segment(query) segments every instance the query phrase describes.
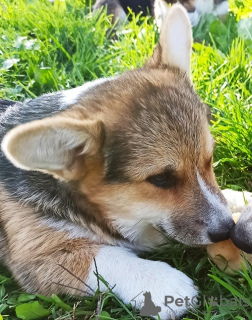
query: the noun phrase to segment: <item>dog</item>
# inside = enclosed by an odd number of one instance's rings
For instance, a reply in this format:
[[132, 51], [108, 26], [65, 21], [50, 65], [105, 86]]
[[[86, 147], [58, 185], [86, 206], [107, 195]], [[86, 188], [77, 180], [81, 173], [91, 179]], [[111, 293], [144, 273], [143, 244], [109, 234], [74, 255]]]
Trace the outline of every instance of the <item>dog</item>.
[[[197, 289], [189, 277], [163, 262], [146, 260], [138, 257], [138, 253], [143, 250], [151, 250], [167, 241], [168, 237], [189, 245], [205, 245], [227, 239], [234, 223], [226, 201], [216, 182], [212, 167], [213, 151], [213, 140], [208, 125], [206, 108], [194, 89], [190, 76], [190, 61], [192, 41], [192, 33], [186, 10], [177, 3], [164, 16], [159, 42], [152, 56], [143, 67], [115, 77], [99, 79], [76, 88], [60, 92], [46, 94], [23, 103], [2, 102], [0, 117], [1, 152], [0, 157], [0, 259], [10, 270], [16, 280], [25, 291], [47, 295], [56, 294], [84, 295], [93, 293], [98, 288], [96, 271], [104, 278], [124, 303], [130, 303], [137, 294], [136, 303], [139, 308], [143, 302], [139, 292], [150, 292], [153, 303], [161, 308], [160, 319], [169, 319], [181, 316], [188, 310], [188, 305], [177, 306], [175, 302], [166, 307], [163, 298], [168, 295], [175, 298], [187, 297], [191, 299], [197, 295]], [[106, 285], [100, 282], [100, 290], [106, 290]]]
[[[146, 16], [146, 15], [150, 15], [155, 18], [158, 26], [160, 27], [160, 22], [162, 21], [162, 17], [159, 16], [164, 10], [160, 7], [164, 6], [163, 0], [100, 0], [96, 0], [96, 1], [93, 7], [93, 11], [97, 11], [105, 7], [107, 8], [107, 13], [112, 16], [112, 22], [118, 26], [122, 26], [127, 20], [127, 16], [131, 11], [137, 14], [141, 13]], [[195, 26], [199, 23], [200, 17], [206, 14], [212, 14], [221, 17], [225, 16], [228, 12], [229, 4], [227, 0], [178, 0], [186, 9], [190, 20], [192, 25]], [[171, 4], [177, 3], [177, 0], [167, 0], [166, 3]]]

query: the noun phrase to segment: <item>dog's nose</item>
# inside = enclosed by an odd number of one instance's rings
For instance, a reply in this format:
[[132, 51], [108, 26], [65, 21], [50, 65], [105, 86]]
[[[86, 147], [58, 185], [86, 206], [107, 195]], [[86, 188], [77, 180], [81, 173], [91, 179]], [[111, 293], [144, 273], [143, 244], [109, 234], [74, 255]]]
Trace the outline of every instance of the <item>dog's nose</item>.
[[210, 232], [208, 233], [209, 235], [210, 240], [215, 243], [218, 242], [226, 240], [228, 240], [230, 236], [229, 235], [229, 231], [225, 231], [227, 232], [216, 233]]
[[234, 226], [235, 224], [233, 220], [230, 220], [229, 222], [224, 225], [223, 225], [217, 230], [209, 230], [208, 234], [211, 241], [215, 243], [216, 242], [225, 241], [223, 240], [228, 240], [230, 237], [230, 232]]
[[246, 242], [246, 237], [244, 237], [244, 234], [241, 234], [237, 231], [239, 231], [234, 225], [230, 232], [230, 237], [235, 246], [242, 250], [243, 251], [249, 254], [251, 254], [252, 252], [252, 244], [247, 241]]

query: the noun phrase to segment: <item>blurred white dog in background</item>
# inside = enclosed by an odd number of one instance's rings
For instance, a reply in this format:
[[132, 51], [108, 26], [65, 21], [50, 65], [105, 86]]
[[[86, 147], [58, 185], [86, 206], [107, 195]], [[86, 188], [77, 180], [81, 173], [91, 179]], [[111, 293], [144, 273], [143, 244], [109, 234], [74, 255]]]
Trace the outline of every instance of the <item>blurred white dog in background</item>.
[[[161, 16], [164, 11], [161, 7], [165, 4], [158, 0], [96, 0], [92, 10], [96, 11], [102, 8], [102, 7], [107, 8], [107, 13], [113, 17], [113, 23], [117, 22], [118, 25], [122, 25], [127, 20], [127, 16], [130, 10], [137, 14], [141, 12], [145, 15], [149, 15], [154, 16], [158, 26], [160, 26], [160, 21], [163, 21]], [[173, 4], [179, 2], [186, 8], [190, 20], [192, 25], [193, 26], [197, 25], [201, 17], [206, 14], [212, 14], [221, 17], [225, 16], [227, 14], [229, 7], [228, 1], [224, 0], [166, 0], [167, 4]]]

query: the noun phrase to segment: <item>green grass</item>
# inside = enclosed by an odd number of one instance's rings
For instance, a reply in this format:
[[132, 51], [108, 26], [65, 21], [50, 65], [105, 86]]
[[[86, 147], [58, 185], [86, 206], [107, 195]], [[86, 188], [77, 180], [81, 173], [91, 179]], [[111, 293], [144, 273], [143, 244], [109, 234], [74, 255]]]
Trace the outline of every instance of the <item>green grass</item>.
[[[92, 16], [90, 12], [90, 5], [89, 1], [71, 0], [66, 3], [58, 1], [54, 6], [46, 1], [0, 1], [0, 98], [19, 100], [37, 96], [43, 93], [73, 87], [96, 78], [119, 74], [126, 70], [143, 65], [147, 57], [151, 55], [158, 38], [157, 33], [150, 19], [135, 17], [118, 36], [117, 42], [109, 39], [106, 35], [110, 25], [109, 19], [103, 14]], [[230, 187], [237, 190], [252, 190], [252, 31], [252, 0], [239, 1], [231, 0], [232, 11], [225, 22], [221, 22], [209, 15], [194, 31], [195, 42], [192, 60], [192, 73], [196, 89], [204, 101], [210, 105], [214, 114], [212, 129], [216, 142], [214, 167], [219, 184], [223, 188]], [[104, 294], [97, 293], [94, 298], [45, 297], [25, 294], [16, 286], [7, 270], [0, 268], [0, 313], [4, 319], [14, 320], [19, 318], [32, 319], [25, 312], [34, 310], [40, 314], [42, 319], [96, 319], [95, 314], [98, 305], [101, 319], [137, 319], [131, 307], [123, 305], [109, 288]], [[241, 272], [235, 276], [228, 276], [221, 272], [208, 260], [205, 249], [186, 248], [178, 243], [157, 250], [153, 253], [146, 255], [150, 258], [165, 261], [189, 275], [199, 287], [201, 296], [205, 295], [207, 299], [222, 296], [226, 298], [241, 296], [247, 298], [252, 302], [252, 272], [250, 266], [248, 272]], [[233, 306], [228, 308], [209, 303], [187, 314], [184, 319], [224, 320], [229, 319], [243, 320], [252, 319], [252, 307]]]

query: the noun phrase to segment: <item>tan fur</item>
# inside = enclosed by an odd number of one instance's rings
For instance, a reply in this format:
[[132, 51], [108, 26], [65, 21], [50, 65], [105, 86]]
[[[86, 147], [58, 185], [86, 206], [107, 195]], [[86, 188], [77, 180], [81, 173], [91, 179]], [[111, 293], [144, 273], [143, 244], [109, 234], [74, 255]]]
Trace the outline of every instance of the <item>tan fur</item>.
[[[158, 214], [158, 209], [166, 209], [169, 204], [170, 208], [176, 208], [178, 204], [190, 207], [189, 203], [194, 201], [194, 196], [195, 190], [191, 188], [192, 179], [196, 181], [194, 158], [190, 156], [190, 148], [181, 149], [179, 156], [174, 152], [169, 151], [169, 160], [171, 164], [176, 164], [177, 175], [181, 178], [181, 182], [177, 188], [173, 190], [166, 190], [158, 189], [146, 181], [146, 178], [151, 175], [157, 174], [163, 171], [165, 165], [168, 161], [167, 149], [169, 149], [169, 143], [165, 144], [165, 139], [156, 142], [155, 149], [157, 156], [152, 153], [148, 159], [148, 153], [143, 158], [138, 157], [138, 163], [132, 163], [132, 167], [128, 169], [130, 179], [135, 182], [129, 184], [124, 184], [116, 185], [104, 184], [102, 173], [103, 173], [102, 164], [95, 166], [94, 170], [88, 170], [88, 173], [80, 183], [80, 188], [88, 197], [92, 202], [97, 203], [102, 207], [105, 214], [119, 217], [130, 218], [134, 217], [134, 210], [129, 210], [129, 207], [133, 207], [142, 204], [156, 208], [156, 214]], [[202, 150], [199, 150], [200, 156], [199, 170], [202, 175], [209, 184], [217, 188], [217, 186], [212, 169], [212, 158], [213, 146], [211, 152], [205, 152], [205, 148], [210, 148], [207, 144], [209, 137], [203, 137], [202, 144]], [[125, 202], [129, 204], [125, 209], [124, 205]], [[144, 151], [140, 148], [139, 154]], [[181, 161], [180, 154], [184, 160], [185, 161]], [[169, 136], [170, 142], [173, 138]], [[189, 209], [187, 213], [189, 216]]]
[[[7, 264], [10, 269], [17, 280], [24, 288], [30, 292], [39, 292], [46, 295], [54, 293], [58, 294], [64, 292], [70, 294], [79, 294], [83, 291], [89, 291], [83, 284], [69, 273], [63, 270], [59, 265], [62, 265], [75, 275], [84, 281], [88, 275], [90, 266], [97, 252], [99, 247], [87, 239], [69, 239], [67, 233], [56, 231], [43, 225], [41, 221], [42, 219], [31, 207], [21, 208], [17, 202], [11, 200], [2, 189], [0, 193], [1, 201], [1, 218], [6, 222], [5, 229], [8, 239], [8, 255]], [[65, 287], [63, 286], [71, 286], [72, 288]]]

